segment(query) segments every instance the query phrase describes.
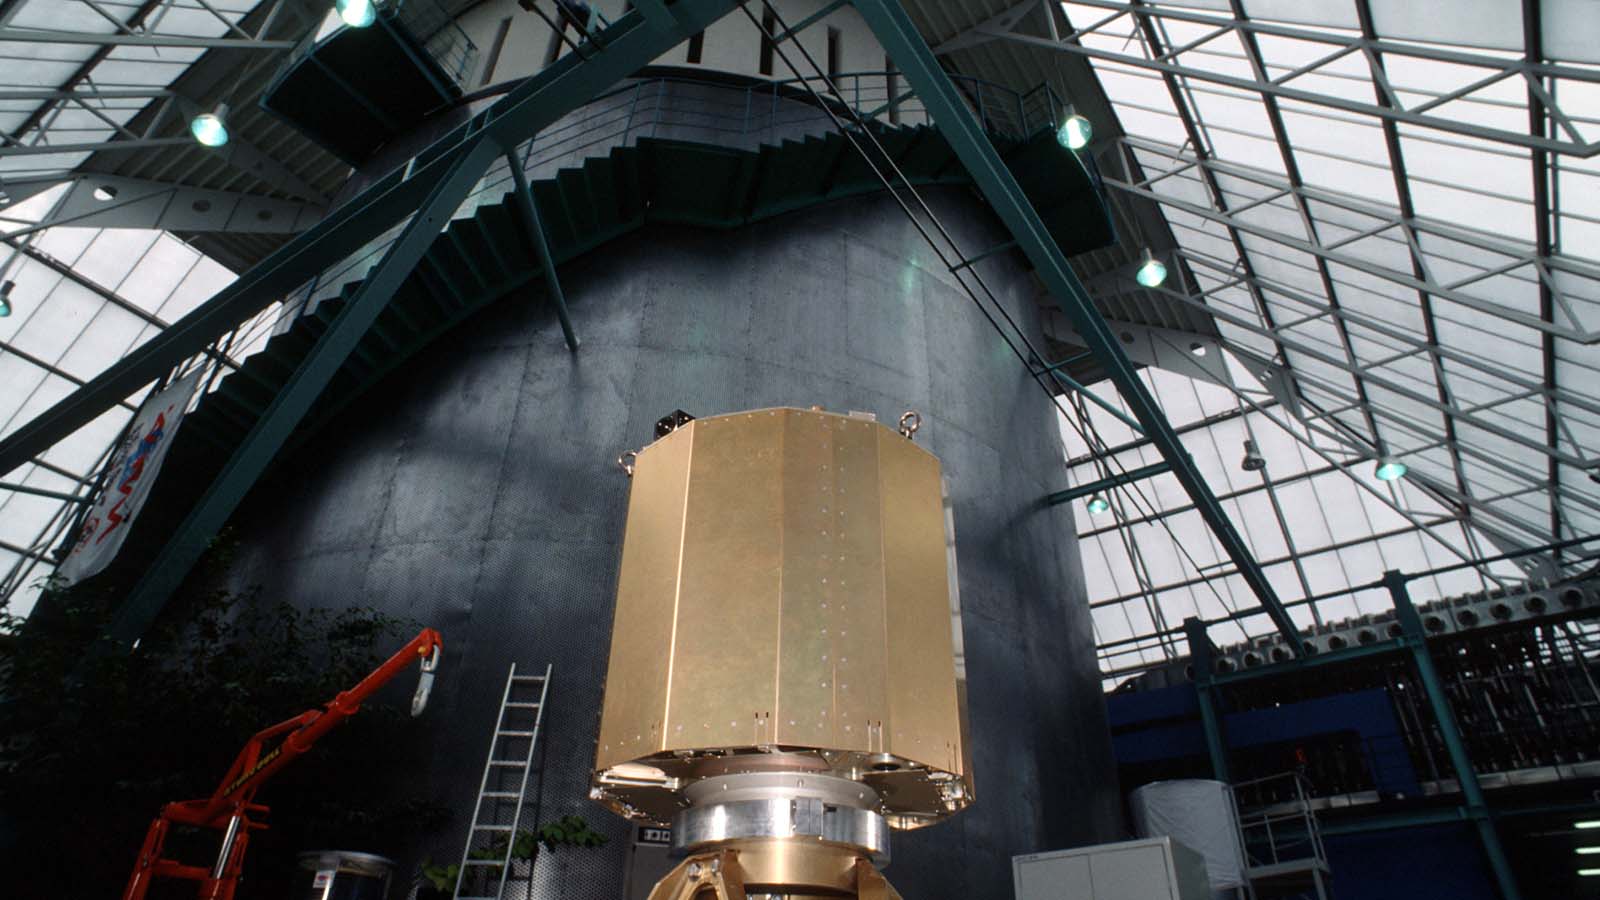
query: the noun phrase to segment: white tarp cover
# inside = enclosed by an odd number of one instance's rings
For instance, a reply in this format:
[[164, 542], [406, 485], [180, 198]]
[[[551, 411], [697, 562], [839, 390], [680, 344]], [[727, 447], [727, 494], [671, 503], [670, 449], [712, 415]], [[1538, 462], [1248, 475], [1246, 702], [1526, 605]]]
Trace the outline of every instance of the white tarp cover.
[[1137, 834], [1142, 838], [1168, 836], [1201, 854], [1205, 860], [1212, 889], [1218, 891], [1247, 885], [1237, 818], [1227, 785], [1219, 781], [1195, 779], [1151, 782], [1134, 790], [1129, 801]]
[[168, 449], [171, 445], [202, 373], [197, 370], [152, 395], [141, 407], [123, 439], [111, 457], [101, 492], [85, 519], [74, 547], [56, 572], [67, 584], [72, 584], [100, 572], [114, 559], [132, 523], [148, 496]]

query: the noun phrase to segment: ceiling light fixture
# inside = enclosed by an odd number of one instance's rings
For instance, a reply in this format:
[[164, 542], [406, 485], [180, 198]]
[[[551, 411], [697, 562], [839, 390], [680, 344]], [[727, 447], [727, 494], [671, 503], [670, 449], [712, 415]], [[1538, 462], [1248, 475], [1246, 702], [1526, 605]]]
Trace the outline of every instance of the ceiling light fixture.
[[1147, 247], [1144, 251], [1143, 261], [1135, 273], [1135, 280], [1141, 285], [1148, 288], [1154, 288], [1163, 284], [1167, 276], [1167, 266], [1156, 258], [1152, 250]]
[[1093, 135], [1093, 127], [1089, 120], [1069, 110], [1069, 113], [1059, 126], [1056, 134], [1058, 142], [1065, 148], [1075, 151], [1082, 149], [1088, 145]]
[[372, 24], [376, 18], [376, 5], [374, 0], [336, 0], [335, 9], [342, 20], [349, 26], [355, 28], [363, 28]]
[[1600, 854], [1600, 846], [1582, 846], [1576, 848], [1576, 853], [1580, 855], [1595, 855]]
[[8, 317], [12, 311], [12, 306], [10, 300], [10, 296], [14, 288], [14, 281], [7, 280], [0, 284], [0, 317]]
[[1581, 830], [1600, 829], [1600, 820], [1585, 820], [1574, 822], [1574, 828]]
[[1098, 515], [1105, 512], [1110, 509], [1110, 504], [1102, 495], [1096, 494], [1091, 497], [1087, 503], [1087, 507], [1090, 513]]
[[1408, 471], [1407, 465], [1397, 460], [1383, 459], [1378, 462], [1374, 474], [1378, 480], [1389, 482], [1395, 481], [1405, 476]]
[[1265, 468], [1265, 460], [1259, 453], [1253, 440], [1246, 439], [1244, 443], [1244, 455], [1240, 465], [1242, 470], [1249, 472], [1259, 471]]
[[229, 141], [229, 132], [226, 124], [227, 104], [222, 102], [211, 112], [201, 113], [194, 116], [190, 123], [190, 131], [197, 142], [206, 147], [221, 147]]

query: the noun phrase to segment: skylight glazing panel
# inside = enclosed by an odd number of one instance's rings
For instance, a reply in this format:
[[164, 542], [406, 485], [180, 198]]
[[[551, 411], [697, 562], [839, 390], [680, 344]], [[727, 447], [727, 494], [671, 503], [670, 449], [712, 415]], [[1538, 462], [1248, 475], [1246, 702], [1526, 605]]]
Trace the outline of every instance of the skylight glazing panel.
[[[1284, 98], [1279, 101], [1280, 113], [1303, 183], [1317, 188], [1361, 198], [1367, 201], [1397, 206], [1393, 176], [1381, 127], [1369, 120], [1321, 106]], [[1373, 101], [1370, 93], [1359, 102]]]
[[[71, 170], [87, 159], [91, 155], [87, 152], [63, 151], [57, 152], [33, 153], [0, 157], [0, 177], [6, 177], [12, 180], [24, 180], [27, 176], [49, 175]], [[35, 145], [31, 136], [23, 142], [31, 147]], [[49, 146], [48, 142], [37, 146]]]
[[[1407, 167], [1413, 203], [1418, 216], [1473, 227], [1491, 226], [1497, 235], [1530, 242], [1534, 239], [1531, 197], [1531, 167], [1505, 154], [1503, 145], [1452, 135], [1446, 140], [1437, 137], [1438, 132], [1400, 125], [1400, 143]], [[1521, 128], [1526, 128], [1526, 115], [1524, 111]]]
[[[1299, 235], [1286, 236], [1274, 231], [1271, 238], [1254, 233], [1240, 233], [1240, 241], [1249, 257], [1251, 265], [1258, 276], [1266, 282], [1281, 286], [1288, 291], [1325, 298], [1314, 256], [1280, 241], [1285, 238], [1303, 241], [1303, 229]], [[1302, 305], [1286, 296], [1279, 296], [1277, 302], [1285, 304]]]
[[1359, 25], [1354, 7], [1348, 0], [1243, 0], [1242, 7], [1247, 17], [1258, 20], [1307, 25], [1326, 25], [1347, 28], [1355, 28]]
[[1587, 248], [1600, 247], [1600, 158], [1588, 160], [1574, 160], [1563, 158], [1555, 169], [1559, 212], [1557, 230], [1561, 247], [1584, 252], [1592, 258], [1596, 254]]
[[97, 374], [112, 360], [120, 358], [147, 324], [144, 320], [120, 308], [102, 302], [87, 322], [80, 328], [55, 362], [59, 368], [85, 381]]
[[[1309, 240], [1304, 221], [1294, 200], [1286, 196], [1267, 202], [1258, 203], [1237, 210], [1234, 215], [1238, 221], [1274, 232], [1294, 241], [1305, 242]], [[1314, 260], [1308, 258], [1298, 261], [1306, 268], [1314, 268]], [[1290, 255], [1279, 252], [1279, 256]]]
[[1502, 0], [1452, 0], [1448, 14], [1442, 14], [1438, 7], [1412, 0], [1369, 0], [1375, 29], [1380, 37], [1501, 50], [1520, 50], [1522, 29], [1520, 5]]
[[[1230, 515], [1244, 534], [1253, 555], [1259, 560], [1283, 558], [1288, 555], [1288, 549], [1266, 488], [1259, 487], [1230, 501], [1225, 501]], [[1260, 479], [1257, 474], [1256, 479], [1259, 486]]]

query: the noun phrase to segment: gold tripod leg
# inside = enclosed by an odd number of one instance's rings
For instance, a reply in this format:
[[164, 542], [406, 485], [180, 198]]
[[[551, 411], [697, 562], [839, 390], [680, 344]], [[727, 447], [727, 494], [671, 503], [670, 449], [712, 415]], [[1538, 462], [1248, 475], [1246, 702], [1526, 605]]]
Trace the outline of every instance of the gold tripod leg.
[[903, 900], [898, 893], [867, 859], [858, 859], [856, 863], [856, 887], [859, 900]]
[[[861, 900], [903, 900], [870, 862], [844, 847], [782, 841], [758, 841], [689, 856], [655, 885], [648, 900], [704, 900], [708, 895], [716, 900], [746, 900], [746, 884], [754, 884], [759, 891], [782, 891], [791, 896], [857, 897]], [[751, 854], [747, 865], [741, 861], [741, 853]]]
[[731, 850], [695, 855], [684, 860], [655, 885], [648, 900], [698, 900], [708, 892], [718, 900], [746, 900], [743, 877], [737, 862], [737, 854]]

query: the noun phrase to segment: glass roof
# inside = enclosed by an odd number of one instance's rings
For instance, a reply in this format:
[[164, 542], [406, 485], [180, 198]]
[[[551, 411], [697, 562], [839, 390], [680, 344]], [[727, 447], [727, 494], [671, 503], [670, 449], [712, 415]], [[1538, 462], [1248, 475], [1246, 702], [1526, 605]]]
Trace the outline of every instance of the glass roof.
[[[1115, 202], [1156, 202], [1171, 229], [1179, 274], [1157, 292], [1163, 300], [1205, 307], [1215, 319], [1235, 377], [1227, 384], [1149, 368], [1144, 376], [1176, 425], [1196, 424], [1183, 438], [1286, 602], [1370, 582], [1389, 567], [1415, 571], [1600, 532], [1600, 488], [1592, 478], [1600, 421], [1600, 61], [1600, 14], [1585, 0], [1547, 0], [1532, 7], [1542, 18], [1525, 23], [1522, 3], [1478, 0], [1439, 7], [1391, 0], [1125, 2], [1087, 0], [1061, 5], [1071, 29], [1060, 49], [1087, 57], [1120, 120], [1095, 150]], [[1216, 620], [1256, 602], [1224, 561], [1172, 475], [1160, 475], [1140, 485], [1150, 504], [1124, 494], [1101, 516], [1076, 509], [1105, 672], [1120, 673], [1185, 652], [1161, 636], [1191, 614]], [[1066, 428], [1073, 484], [1157, 459], [1149, 448], [1115, 450], [1136, 437], [1112, 416], [1084, 408], [1111, 453], [1100, 454]], [[1570, 554], [1453, 573], [1412, 589], [1418, 601], [1481, 589], [1491, 577], [1522, 578], [1584, 563]], [[1387, 597], [1355, 595], [1293, 609], [1301, 625], [1388, 609]], [[1282, 368], [1291, 389], [1284, 397], [1262, 391], [1247, 370], [1258, 359]], [[1263, 614], [1212, 629], [1219, 644], [1274, 630]], [[1374, 462], [1396, 458], [1410, 469], [1402, 481], [1377, 482]], [[1240, 470], [1244, 439], [1253, 439], [1267, 465], [1260, 473]]]
[[[13, 431], [233, 280], [234, 274], [168, 232], [150, 229], [38, 226], [67, 191], [64, 179], [107, 143], [140, 139], [126, 126], [153, 101], [168, 100], [166, 87], [206, 51], [204, 46], [170, 46], [189, 38], [216, 39], [226, 36], [256, 0], [173, 0], [155, 5], [125, 0], [25, 0], [0, 5], [0, 271], [11, 284], [11, 313], [0, 322], [0, 434]], [[0, 598], [10, 598], [12, 614], [26, 615], [38, 594], [30, 586], [55, 569], [51, 555], [78, 504], [0, 487]], [[107, 451], [145, 394], [141, 390], [32, 462], [4, 476], [7, 485], [66, 494], [86, 494]], [[243, 338], [229, 350], [237, 359], [252, 349]], [[39, 182], [62, 182], [40, 192]]]
[[[1600, 430], [1600, 19], [1591, 0], [1541, 0], [1533, 22], [1510, 0], [1460, 0], [1447, 15], [1405, 0], [1195, 0], [1156, 3], [1085, 0], [1061, 5], [1070, 27], [1061, 39], [995, 34], [1087, 57], [1119, 120], [1097, 124], [1096, 152], [1113, 202], [1157, 204], [1174, 238], [1172, 276], [1161, 289], [1091, 286], [1194, 307], [1214, 319], [1222, 339], [1209, 377], [1150, 362], [1143, 375], [1282, 597], [1290, 602], [1373, 580], [1386, 568], [1423, 569], [1600, 531], [1600, 486], [1590, 479]], [[142, 140], [128, 125], [207, 49], [232, 32], [256, 0], [0, 0], [0, 188], [70, 175], [109, 141]], [[230, 281], [233, 275], [168, 232], [33, 225], [48, 215], [61, 189], [0, 198], [0, 229], [15, 312], [0, 321], [0, 364], [9, 390], [0, 401], [0, 434], [14, 429]], [[1188, 615], [1229, 620], [1213, 629], [1219, 643], [1272, 630], [1171, 476], [1164, 474], [1112, 493], [1104, 515], [1075, 506], [1105, 671], [1113, 677], [1182, 653], [1166, 632]], [[74, 506], [52, 498], [0, 489], [0, 593], [24, 613], [33, 593], [18, 588], [52, 570], [49, 553]], [[5, 480], [48, 492], [82, 493], [143, 391]], [[1156, 460], [1120, 420], [1078, 400], [1079, 417], [1063, 424], [1073, 485]], [[1417, 584], [1419, 601], [1528, 576], [1529, 569], [1502, 563]], [[1361, 593], [1294, 606], [1295, 621], [1309, 625], [1387, 608], [1385, 597]], [[267, 314], [243, 328], [228, 354], [242, 359], [271, 327]], [[1371, 472], [1378, 457], [1402, 460], [1411, 470], [1403, 481], [1377, 482]], [[1266, 464], [1259, 472], [1241, 470], [1243, 440], [1253, 440]]]

